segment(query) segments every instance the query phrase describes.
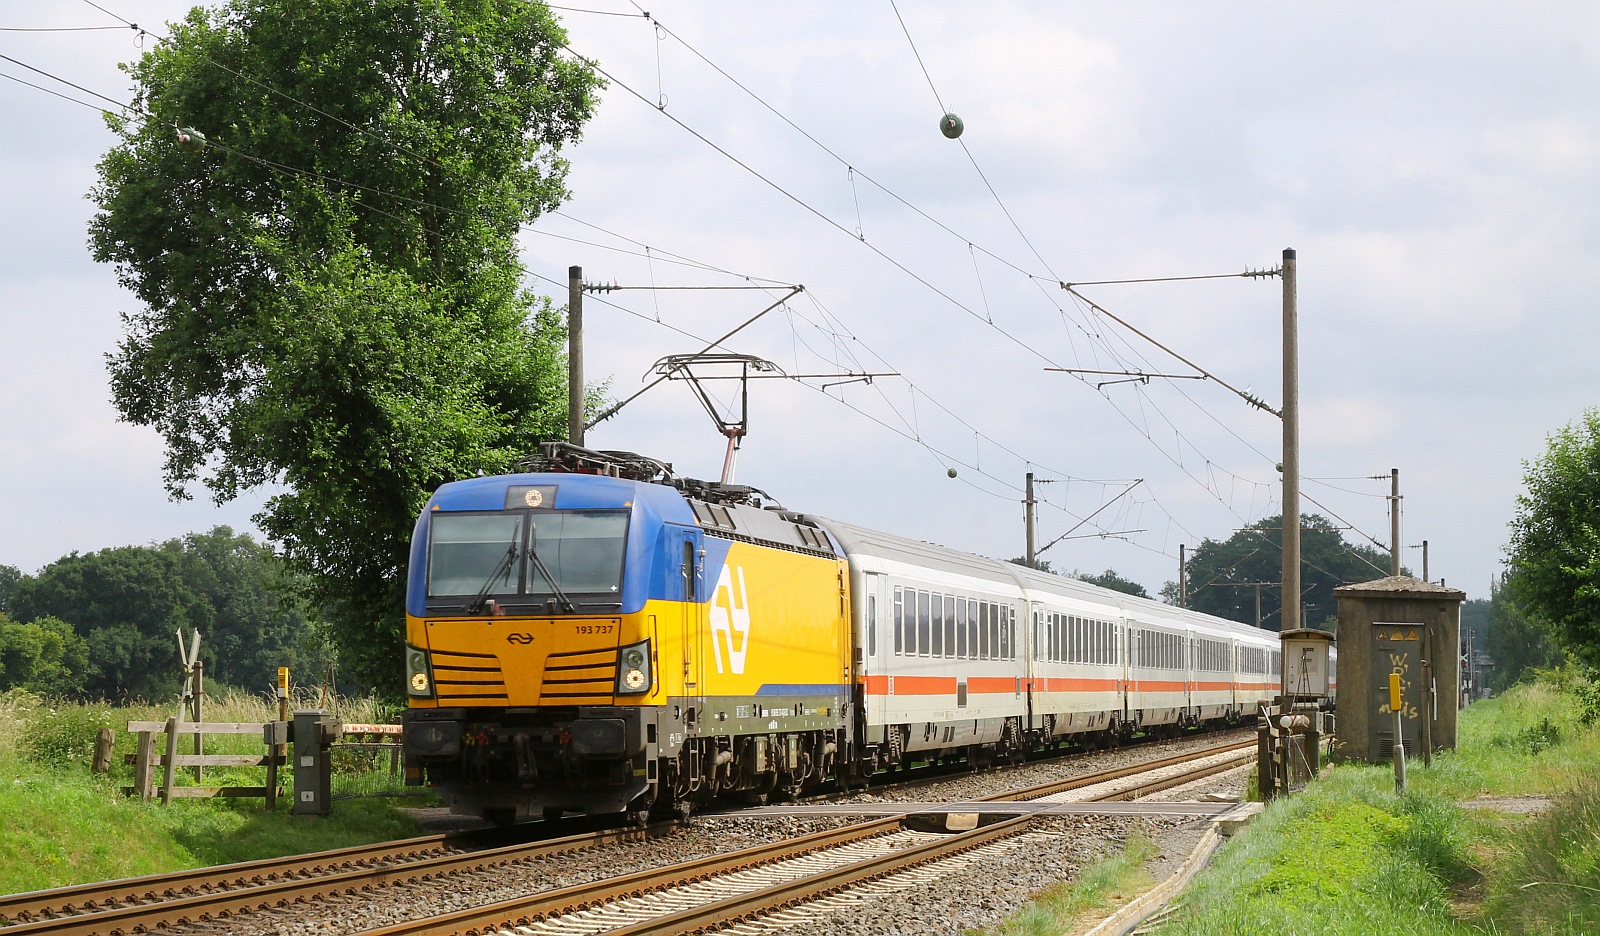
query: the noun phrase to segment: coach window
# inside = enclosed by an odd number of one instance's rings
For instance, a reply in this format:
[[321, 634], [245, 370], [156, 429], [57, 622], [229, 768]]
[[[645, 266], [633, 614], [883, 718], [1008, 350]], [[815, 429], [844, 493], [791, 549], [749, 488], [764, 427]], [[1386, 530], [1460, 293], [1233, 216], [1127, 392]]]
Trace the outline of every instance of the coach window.
[[916, 651], [918, 655], [925, 656], [929, 654], [931, 646], [931, 622], [930, 593], [919, 589], [918, 594], [917, 623], [917, 642]]
[[876, 604], [875, 595], [869, 595], [867, 599], [867, 653], [869, 657], [875, 657], [876, 653]]
[[967, 623], [969, 611], [969, 604], [967, 599], [963, 597], [957, 597], [956, 602], [955, 626], [956, 630], [956, 656], [963, 659], [967, 657], [968, 650], [967, 631]]
[[957, 643], [956, 638], [956, 600], [954, 596], [946, 595], [943, 600], [944, 638], [944, 654], [947, 658], [956, 656]]
[[944, 608], [943, 595], [934, 592], [931, 596], [931, 643], [930, 648], [931, 656], [936, 657], [943, 656]]
[[898, 655], [904, 653], [904, 613], [903, 596], [901, 587], [895, 585], [893, 595], [894, 637], [894, 653]]

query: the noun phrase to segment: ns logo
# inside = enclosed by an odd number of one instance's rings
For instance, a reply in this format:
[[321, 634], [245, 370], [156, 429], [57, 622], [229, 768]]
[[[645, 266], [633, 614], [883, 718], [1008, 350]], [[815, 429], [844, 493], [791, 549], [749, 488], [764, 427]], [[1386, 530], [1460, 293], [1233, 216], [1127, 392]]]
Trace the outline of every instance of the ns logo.
[[[725, 564], [722, 568], [712, 599], [710, 611], [710, 629], [718, 673], [743, 674], [749, 645], [750, 616], [747, 591], [742, 567], [735, 568]], [[724, 663], [724, 645], [726, 645], [727, 667]]]

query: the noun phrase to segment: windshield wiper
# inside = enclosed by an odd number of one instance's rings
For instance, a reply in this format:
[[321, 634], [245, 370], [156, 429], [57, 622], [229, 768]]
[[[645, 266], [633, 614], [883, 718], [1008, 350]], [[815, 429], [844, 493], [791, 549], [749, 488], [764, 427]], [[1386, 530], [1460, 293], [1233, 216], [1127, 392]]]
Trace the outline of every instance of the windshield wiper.
[[466, 606], [467, 614], [482, 614], [490, 603], [489, 595], [497, 579], [509, 579], [513, 564], [517, 556], [518, 543], [515, 536], [508, 545], [508, 549], [477, 593], [473, 601]]
[[554, 577], [539, 557], [536, 549], [530, 541], [527, 551], [528, 557], [541, 575], [547, 580], [560, 604], [568, 613], [574, 613], [578, 610], [576, 606], [565, 593]]

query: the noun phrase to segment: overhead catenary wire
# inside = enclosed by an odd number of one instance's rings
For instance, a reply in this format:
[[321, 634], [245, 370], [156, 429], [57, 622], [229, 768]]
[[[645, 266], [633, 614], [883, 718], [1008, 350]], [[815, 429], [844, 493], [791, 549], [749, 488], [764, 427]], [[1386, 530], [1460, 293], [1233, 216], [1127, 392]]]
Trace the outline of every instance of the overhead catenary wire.
[[[992, 258], [1015, 269], [1021, 269], [1016, 267], [1008, 261], [985, 248], [980, 245], [972, 244], [969, 240], [970, 249], [975, 250], [981, 250]], [[318, 178], [327, 183], [332, 184], [344, 184], [340, 180], [334, 179], [325, 175], [313, 175], [312, 177]], [[393, 215], [388, 213], [374, 207], [370, 203], [366, 205], [366, 207], [376, 212], [384, 215], [390, 217], [396, 217]], [[976, 317], [978, 317], [977, 313], [970, 309], [965, 308], [964, 304], [958, 302], [954, 303], [961, 307], [970, 314], [972, 314]], [[280, 167], [287, 171], [291, 171], [298, 172], [304, 174], [307, 170], [296, 170], [291, 167]], [[394, 194], [392, 193], [380, 193], [380, 190], [374, 189], [367, 187], [371, 192], [387, 195]], [[618, 248], [607, 245], [595, 245], [605, 249], [610, 249], [614, 250]], [[245, 158], [255, 158], [236, 150], [232, 150]], [[987, 324], [990, 317], [987, 313], [980, 317]], [[412, 199], [413, 203], [418, 204], [427, 204], [426, 202], [416, 199]], [[1232, 473], [1228, 471], [1228, 474], [1236, 479], [1241, 480], [1247, 480], [1239, 478], [1239, 476]], [[542, 231], [535, 229], [529, 229], [534, 231], [534, 233], [545, 234], [549, 232]], [[1189, 448], [1195, 450], [1196, 454], [1198, 454], [1198, 450], [1194, 447], [1192, 443], [1187, 443]], [[397, 149], [403, 150], [403, 147], [400, 147], [391, 141], [386, 141], [391, 145], [395, 145]], [[1208, 491], [1213, 491], [1215, 497], [1216, 493], [1213, 489], [1214, 485], [1207, 487]], [[1175, 464], [1182, 464], [1178, 460], [1170, 458], [1170, 455], [1168, 460], [1173, 460]], [[97, 7], [96, 8], [104, 10], [104, 8], [99, 6], [98, 4], [94, 4], [90, 4]], [[1025, 274], [1032, 278], [1037, 276], [1036, 274]], [[1208, 464], [1215, 466], [1215, 463], [1208, 459]], [[934, 292], [938, 292], [943, 295], [942, 291], [935, 288]], [[248, 79], [247, 76], [241, 76], [239, 77], [254, 81], [254, 79]], [[1150, 437], [1148, 430], [1145, 433], [1148, 439]], [[268, 163], [266, 161], [262, 161], [263, 166]], [[1259, 482], [1248, 482], [1254, 484], [1259, 484]], [[921, 279], [921, 277], [915, 277], [915, 274], [912, 275], [916, 278]], [[1126, 414], [1123, 414], [1125, 419], [1127, 418]], [[892, 258], [887, 258], [885, 259], [889, 259], [893, 262]], [[1181, 454], [1181, 443], [1180, 445], [1180, 456]], [[571, 51], [570, 49], [566, 50], [570, 53]], [[1011, 337], [1008, 333], [1006, 337]], [[1223, 499], [1219, 495], [1219, 500]], [[1191, 477], [1194, 477], [1192, 473], [1191, 472]], [[260, 84], [260, 81], [255, 83]], [[561, 236], [559, 235], [551, 235], [554, 236]], [[584, 222], [579, 221], [580, 224]], [[946, 294], [946, 298], [952, 298], [948, 297]], [[396, 196], [399, 197], [405, 197], [403, 196]], [[577, 218], [572, 220], [578, 220]], [[896, 265], [899, 265], [896, 261]], [[132, 26], [131, 22], [129, 25]], [[613, 76], [607, 76], [610, 77], [615, 77]], [[1017, 340], [1013, 338], [1012, 340]], [[1003, 332], [1003, 328], [1001, 331]], [[1212, 417], [1213, 419], [1216, 417]], [[1181, 432], [1180, 435], [1181, 438]]]
[[[812, 134], [801, 127], [752, 90], [706, 56], [682, 37], [660, 22], [658, 17], [650, 16], [651, 22], [659, 29], [672, 38], [720, 75], [819, 148], [847, 168], [848, 175], [852, 180], [857, 173], [865, 179], [893, 198], [953, 236], [962, 237], [960, 234], [914, 205], [908, 202], [863, 172], [851, 162], [838, 154], [824, 144]], [[1099, 281], [1096, 282], [1150, 282], [1173, 281], [1196, 279], [1227, 278], [1242, 276], [1256, 276], [1261, 274], [1247, 270], [1241, 274], [1225, 274], [1173, 277], [1149, 277], [1138, 280]], [[965, 240], [970, 250], [974, 249], [981, 250], [994, 259], [1034, 280], [1044, 280], [1042, 276], [1022, 269], [1015, 264], [980, 246], [974, 244], [969, 240]], [[943, 108], [942, 99], [932, 81], [931, 76], [927, 71], [925, 65], [921, 60], [920, 53], [916, 53], [935, 98]], [[1233, 435], [1238, 438], [1237, 433], [1233, 431], [1197, 402], [1190, 398], [1191, 403], [1204, 412], [1210, 419], [1223, 425]], [[915, 43], [911, 39], [909, 32], [896, 7], [895, 13], [915, 52]], [[989, 324], [993, 324], [992, 314], [986, 310], [984, 318]], [[633, 5], [643, 13], [647, 12], [635, 2]], [[1265, 460], [1272, 461], [1263, 454], [1256, 450], [1257, 454], [1262, 456]], [[1026, 235], [1018, 227], [1018, 232], [1027, 241]], [[1052, 273], [1052, 280], [1056, 282], [1061, 280]], [[859, 225], [856, 234], [859, 239], [861, 234]], [[1035, 254], [1042, 263], [1044, 259], [1035, 252]], [[980, 291], [982, 286], [980, 273], [979, 279]], [[1229, 473], [1232, 477], [1238, 478], [1237, 474]], [[1016, 226], [1014, 217], [1011, 222]], [[1030, 250], [1033, 246], [1029, 241]], [[1002, 202], [1001, 207], [1005, 209]], [[1251, 482], [1257, 484], [1260, 482]]]
[[[650, 106], [685, 131], [784, 197], [825, 223], [866, 247], [920, 284], [973, 318], [987, 325], [1027, 353], [1053, 365], [1057, 363], [1037, 348], [977, 312], [871, 242], [858, 239], [849, 229], [763, 174], [668, 111], [655, 108], [645, 96], [592, 60], [585, 59], [569, 46], [563, 46], [569, 53], [583, 60], [614, 85], [621, 88], [643, 103]], [[1225, 499], [1187, 470], [1183, 470], [1226, 505]], [[1157, 449], [1171, 462], [1182, 468], [1181, 463], [1157, 445]], [[1155, 441], [1146, 429], [1142, 434]]]
[[[958, 465], [976, 473], [1016, 493], [1021, 491], [1012, 481], [994, 475], [971, 462], [943, 450], [929, 441], [908, 421], [905, 428], [897, 427], [839, 397], [826, 393], [825, 388], [806, 383], [795, 375], [782, 375], [801, 385], [825, 395], [873, 423], [929, 451], [943, 465]], [[700, 336], [665, 321], [656, 321], [652, 317], [596, 296], [597, 301], [640, 320], [654, 323], [693, 340], [729, 350], [725, 344], [708, 342]], [[1100, 538], [1116, 538], [1142, 550], [1172, 558], [1165, 552], [1125, 538], [1122, 534], [1136, 531], [1108, 531], [1101, 527], [1101, 532], [1094, 535]], [[972, 484], [971, 479], [961, 476], [959, 480], [982, 493], [1010, 500], [1011, 495], [1001, 495]], [[528, 274], [555, 286], [565, 285], [563, 281], [530, 270]], [[1069, 478], [1075, 481], [1104, 486], [1127, 482], [1121, 481], [1096, 481], [1091, 479]], [[1048, 503], [1074, 520], [1082, 520], [1082, 516], [1061, 505]], [[936, 400], [922, 393], [921, 397], [948, 414], [949, 410]], [[1150, 501], [1171, 521], [1171, 514], [1152, 496]], [[817, 297], [809, 290], [804, 294], [815, 303]], [[1009, 455], [1014, 453], [1000, 445]], [[961, 419], [952, 413], [952, 418]], [[873, 355], [881, 361], [881, 356]]]
[[[398, 145], [389, 140], [366, 129], [350, 123], [339, 118], [334, 115], [329, 114], [304, 102], [300, 101], [292, 96], [285, 93], [280, 90], [273, 88], [258, 80], [242, 74], [234, 70], [221, 65], [216, 66], [240, 78], [251, 82], [262, 87], [266, 88], [276, 94], [284, 98], [318, 113], [328, 117], [345, 125], [357, 131], [385, 142], [402, 152], [405, 152], [411, 155], [415, 158], [422, 159], [432, 164], [439, 165], [432, 160], [415, 153], [411, 152], [405, 148]], [[841, 225], [826, 216], [801, 200], [789, 193], [780, 186], [777, 185], [760, 173], [756, 172], [750, 167], [739, 160], [731, 156], [730, 154], [713, 144], [706, 138], [673, 117], [674, 121], [678, 123], [691, 133], [698, 137], [704, 142], [716, 149], [728, 158], [733, 159], [733, 161], [754, 174], [763, 181], [772, 186], [793, 200], [798, 204], [815, 214], [819, 217], [824, 219], [837, 228], [841, 230], [845, 230]], [[916, 274], [899, 262], [882, 251], [874, 247], [873, 249], [887, 260], [928, 287], [941, 296], [956, 305], [968, 314], [975, 317], [979, 317], [975, 311], [967, 307], [962, 303], [955, 299], [947, 293], [935, 286], [924, 278]], [[655, 25], [660, 30], [667, 33], [686, 47], [691, 49], [700, 58], [710, 64], [720, 73], [729, 78], [729, 80], [734, 80], [724, 71], [717, 67], [697, 51], [692, 49], [687, 43], [660, 24], [653, 18], [648, 16], [646, 12], [635, 3], [636, 8], [640, 9], [641, 13]], [[1028, 350], [1033, 350], [1033, 349], [1006, 331], [993, 324], [992, 317], [986, 314], [987, 315], [981, 317], [981, 320], [995, 328], [1003, 334], [1009, 339]], [[91, 0], [85, 0], [86, 3], [116, 18], [120, 21], [133, 28], [138, 29], [137, 25], [121, 17], [117, 16]], [[616, 77], [612, 75], [599, 68], [597, 64], [591, 61], [587, 63], [601, 74], [614, 81], [616, 81]], [[649, 102], [638, 92], [624, 84], [622, 86], [628, 90], [633, 95], [643, 101]], [[1222, 500], [1220, 492], [1215, 490], [1210, 486], [1203, 483], [1201, 484], [1216, 497], [1220, 500]], [[568, 46], [564, 46], [565, 51], [572, 55], [576, 58], [583, 61], [587, 61]], [[1011, 264], [1003, 259], [992, 253], [991, 251], [987, 250], [983, 251], [1001, 262], [1013, 267], [1016, 268], [1014, 264]], [[1169, 455], [1167, 455], [1169, 461], [1182, 467], [1181, 457], [1176, 459]], [[1155, 440], [1146, 427], [1143, 433], [1150, 441], [1154, 442]], [[662, 102], [658, 100], [655, 106], [657, 110], [664, 113], [664, 107], [662, 107]], [[1186, 469], [1184, 470], [1188, 475], [1199, 483], [1199, 479]], [[1043, 278], [1033, 274], [1026, 274], [1032, 279], [1038, 280]], [[379, 213], [384, 214], [390, 217], [394, 217], [394, 216], [380, 210]], [[788, 121], [787, 118], [782, 118], [792, 126], [795, 126], [792, 121]], [[166, 37], [156, 34], [158, 39], [165, 40]], [[1182, 440], [1181, 433], [1177, 433], [1181, 445]], [[916, 209], [921, 214], [928, 217], [925, 212], [921, 212], [920, 209]], [[1237, 478], [1238, 476], [1229, 471], [1230, 476]], [[1208, 465], [1213, 464], [1211, 459], [1207, 458]], [[1216, 418], [1207, 411], [1207, 415], [1214, 419]], [[810, 133], [805, 135], [815, 142], [814, 138], [810, 137]], [[736, 81], [734, 83], [742, 88], [744, 87]], [[950, 229], [941, 224], [939, 225], [949, 231]], [[1119, 409], [1114, 402], [1112, 403], [1113, 407]], [[1157, 448], [1165, 453], [1158, 444]], [[1194, 448], [1193, 444], [1191, 442], [1189, 447]], [[1123, 414], [1125, 419], [1127, 418], [1126, 414]], [[1173, 427], [1176, 433], [1175, 424]], [[766, 105], [771, 110], [770, 105]], [[833, 155], [831, 150], [829, 155]], [[545, 233], [543, 232], [535, 231], [538, 233]], [[899, 199], [903, 202], [904, 202], [904, 199]], [[797, 130], [801, 129], [796, 126]], [[1172, 423], [1168, 420], [1169, 425]], [[908, 40], [910, 38], [908, 32]], [[1019, 227], [1019, 229], [1019, 235], [1021, 232]], [[558, 237], [561, 235], [553, 235]], [[1138, 428], [1136, 424], [1134, 428]], [[777, 113], [774, 108], [774, 113]], [[819, 147], [822, 144], [818, 143]], [[1004, 208], [1003, 203], [1001, 208]], [[1014, 219], [1012, 224], [1015, 224]], [[1142, 400], [1140, 405], [1143, 405]], [[144, 31], [140, 29], [141, 33]], [[930, 86], [931, 84], [931, 77], [930, 79]], [[879, 183], [874, 182], [875, 185]], [[616, 82], [620, 84], [622, 82]], [[916, 206], [910, 206], [914, 208]], [[765, 104], [764, 100], [762, 103]], [[803, 129], [801, 132], [804, 133]], [[879, 187], [882, 188], [881, 184]], [[1024, 238], [1026, 240], [1025, 235]]]

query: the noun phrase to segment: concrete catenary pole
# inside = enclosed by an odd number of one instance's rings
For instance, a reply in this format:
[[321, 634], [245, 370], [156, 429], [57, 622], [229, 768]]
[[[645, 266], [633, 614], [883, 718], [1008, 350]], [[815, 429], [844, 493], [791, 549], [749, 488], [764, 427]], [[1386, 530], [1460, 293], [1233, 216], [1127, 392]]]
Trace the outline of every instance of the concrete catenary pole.
[[568, 355], [569, 371], [569, 442], [582, 447], [585, 443], [584, 432], [585, 421], [584, 406], [582, 326], [582, 307], [583, 285], [581, 266], [570, 266], [569, 271], [569, 304], [568, 321], [569, 343]]
[[1300, 616], [1300, 525], [1297, 314], [1297, 265], [1295, 249], [1289, 248], [1283, 251], [1282, 273], [1283, 287], [1282, 312], [1283, 369], [1282, 442], [1282, 475], [1283, 495], [1282, 528], [1282, 607], [1281, 630], [1301, 628]]
[[1391, 468], [1391, 494], [1390, 498], [1391, 528], [1391, 576], [1398, 577], [1401, 573], [1400, 544], [1400, 503], [1399, 472], [1398, 468]]
[[1180, 607], [1187, 607], [1186, 564], [1186, 544], [1180, 544], [1179, 551], [1178, 586]]
[[1036, 559], [1035, 546], [1035, 516], [1034, 475], [1031, 471], [1025, 475], [1025, 563], [1030, 568], [1034, 568]]

